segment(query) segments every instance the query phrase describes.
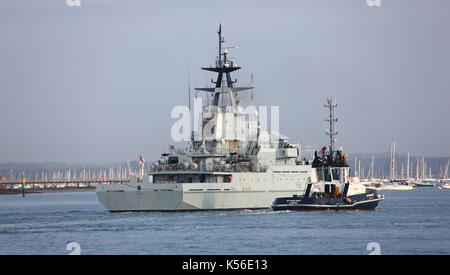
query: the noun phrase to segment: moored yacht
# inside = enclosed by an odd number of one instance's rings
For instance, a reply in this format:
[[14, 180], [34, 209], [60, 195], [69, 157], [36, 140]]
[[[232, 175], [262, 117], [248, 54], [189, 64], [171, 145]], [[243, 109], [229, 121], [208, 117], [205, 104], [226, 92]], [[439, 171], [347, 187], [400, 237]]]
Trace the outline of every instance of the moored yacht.
[[385, 182], [377, 183], [374, 185], [369, 186], [366, 188], [378, 191], [401, 191], [414, 190], [414, 185], [410, 183], [406, 182], [399, 182], [393, 181], [395, 182]]

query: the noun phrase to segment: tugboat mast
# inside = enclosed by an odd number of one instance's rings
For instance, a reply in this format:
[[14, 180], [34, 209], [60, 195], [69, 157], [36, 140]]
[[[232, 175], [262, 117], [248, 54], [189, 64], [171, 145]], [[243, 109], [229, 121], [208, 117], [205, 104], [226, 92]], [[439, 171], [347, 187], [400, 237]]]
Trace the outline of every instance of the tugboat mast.
[[327, 99], [327, 103], [323, 106], [328, 109], [329, 109], [329, 118], [324, 121], [330, 122], [329, 123], [329, 129], [324, 133], [329, 136], [330, 139], [329, 144], [329, 150], [330, 156], [334, 156], [333, 155], [335, 149], [336, 135], [338, 134], [335, 130], [335, 122], [338, 122], [337, 118], [335, 118], [335, 114], [334, 110], [337, 106], [337, 104], [332, 105], [334, 104], [333, 103], [332, 99]]

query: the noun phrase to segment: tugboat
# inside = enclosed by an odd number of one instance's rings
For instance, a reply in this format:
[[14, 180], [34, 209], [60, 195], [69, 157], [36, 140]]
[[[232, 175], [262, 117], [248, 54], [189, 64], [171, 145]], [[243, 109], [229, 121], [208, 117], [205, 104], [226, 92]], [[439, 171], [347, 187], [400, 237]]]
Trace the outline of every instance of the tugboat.
[[334, 211], [357, 210], [375, 210], [379, 202], [384, 199], [383, 195], [378, 194], [376, 190], [367, 189], [362, 183], [349, 181], [350, 167], [347, 162], [347, 155], [341, 150], [334, 150], [335, 136], [336, 134], [334, 124], [337, 120], [334, 115], [334, 108], [338, 106], [333, 104], [332, 100], [328, 99], [325, 107], [329, 109], [330, 116], [327, 120], [330, 124], [330, 129], [326, 132], [330, 137], [329, 151], [326, 147], [322, 148], [319, 153], [316, 150], [314, 160], [312, 164], [312, 173], [305, 192], [303, 196], [295, 195], [291, 197], [284, 197], [276, 198], [272, 206], [273, 211], [289, 210], [298, 211]]

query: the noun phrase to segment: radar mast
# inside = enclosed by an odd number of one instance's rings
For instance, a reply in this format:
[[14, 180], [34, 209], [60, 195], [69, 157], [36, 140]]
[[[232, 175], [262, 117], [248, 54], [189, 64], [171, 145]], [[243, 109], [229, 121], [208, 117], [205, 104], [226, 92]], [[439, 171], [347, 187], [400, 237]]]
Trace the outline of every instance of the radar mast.
[[[221, 93], [222, 94], [229, 94], [231, 100], [231, 104], [234, 109], [238, 108], [237, 107], [237, 98], [236, 93], [241, 91], [253, 89], [253, 87], [234, 87], [233, 84], [237, 82], [238, 79], [232, 80], [231, 73], [242, 68], [235, 64], [233, 60], [228, 60], [228, 50], [232, 48], [238, 48], [236, 47], [224, 47], [223, 44], [225, 42], [224, 38], [222, 34], [222, 30], [221, 25], [219, 25], [218, 36], [218, 40], [219, 50], [214, 67], [203, 67], [202, 70], [204, 70], [218, 73], [216, 80], [211, 80], [211, 83], [215, 84], [215, 88], [195, 88], [195, 90], [200, 91], [209, 92], [213, 94], [213, 98], [211, 104], [213, 106], [218, 106]], [[226, 86], [222, 85], [226, 82]], [[223, 80], [225, 75], [225, 81]]]
[[335, 112], [334, 110], [337, 106], [337, 104], [333, 104], [333, 99], [329, 98], [324, 106], [326, 108], [329, 110], [329, 117], [325, 121], [329, 122], [329, 129], [327, 130], [325, 134], [329, 136], [329, 150], [330, 156], [333, 156], [335, 149], [336, 135], [338, 134], [335, 127], [335, 123], [339, 120], [335, 117]]

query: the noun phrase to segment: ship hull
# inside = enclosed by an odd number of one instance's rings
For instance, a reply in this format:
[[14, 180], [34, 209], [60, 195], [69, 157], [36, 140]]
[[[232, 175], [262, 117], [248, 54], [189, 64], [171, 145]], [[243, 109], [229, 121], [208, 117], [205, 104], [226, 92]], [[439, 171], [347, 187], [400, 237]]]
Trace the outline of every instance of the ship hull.
[[429, 183], [416, 183], [415, 185], [418, 187], [435, 187], [435, 185], [431, 183], [427, 184]]
[[231, 173], [232, 182], [156, 183], [148, 177], [141, 181], [132, 180], [126, 184], [100, 184], [96, 186], [96, 194], [101, 204], [110, 212], [149, 211], [184, 211], [217, 210], [256, 209], [270, 208], [275, 198], [304, 194], [308, 180], [311, 175], [311, 167], [307, 165], [296, 165], [294, 166], [274, 166], [266, 172], [247, 172]]
[[108, 192], [97, 192], [97, 196], [102, 205], [111, 212], [121, 212], [162, 211], [188, 211], [211, 210], [226, 210], [249, 209], [265, 209], [270, 208], [273, 201], [276, 197], [285, 196], [291, 196], [300, 192], [300, 190], [273, 190], [269, 191], [228, 191], [194, 192], [172, 191], [142, 191]]
[[217, 210], [256, 209], [270, 208], [275, 198], [304, 194], [308, 180], [311, 174], [311, 166], [287, 166], [283, 167], [272, 167], [271, 171], [257, 173], [249, 172], [232, 173], [232, 182], [174, 183], [155, 183], [148, 177], [142, 181], [131, 181], [126, 184], [100, 184], [96, 186], [96, 193], [100, 203], [110, 212], [151, 211], [184, 211]]
[[307, 205], [287, 206], [274, 206], [272, 207], [274, 211], [371, 211], [375, 210], [378, 205], [379, 201], [378, 199], [377, 201], [367, 202], [349, 206], [345, 205], [335, 205], [331, 206], [317, 205]]
[[272, 208], [275, 211], [359, 211], [371, 211], [375, 209], [383, 198], [368, 193], [369, 197], [365, 194], [361, 195], [351, 196], [346, 199], [342, 198], [308, 198], [302, 197], [280, 198], [276, 199]]

